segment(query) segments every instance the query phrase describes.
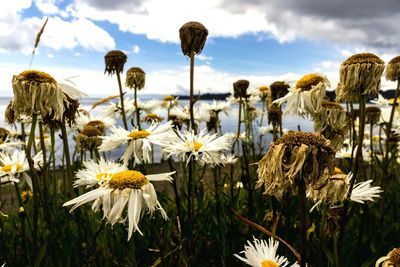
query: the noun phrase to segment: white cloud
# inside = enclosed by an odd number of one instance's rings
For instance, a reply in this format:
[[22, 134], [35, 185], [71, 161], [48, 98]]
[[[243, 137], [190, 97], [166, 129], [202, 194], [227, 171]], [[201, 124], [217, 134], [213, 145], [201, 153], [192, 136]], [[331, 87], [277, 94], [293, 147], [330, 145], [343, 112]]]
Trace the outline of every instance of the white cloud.
[[[85, 18], [76, 18], [65, 20], [60, 17], [54, 16], [49, 18], [48, 22], [41, 37], [39, 45], [52, 48], [58, 50], [64, 48], [70, 49], [78, 47], [99, 51], [105, 51], [115, 48], [115, 41], [106, 31], [95, 24], [91, 21]], [[36, 35], [44, 23], [44, 18], [35, 17], [23, 18], [21, 16], [22, 10], [31, 7], [31, 1], [12, 1], [10, 5], [13, 9], [6, 5], [4, 10], [1, 11], [0, 22], [0, 52], [12, 52], [19, 51], [29, 55], [32, 51], [35, 40]], [[37, 1], [36, 4], [54, 4], [53, 1]], [[19, 2], [18, 6], [13, 2]], [[52, 11], [57, 12], [57, 10]]]
[[54, 58], [54, 54], [50, 53], [47, 55], [49, 59], [50, 57], [51, 59]]
[[140, 47], [138, 45], [134, 45], [132, 48], [132, 52], [135, 54], [141, 53], [140, 52]]
[[201, 61], [212, 61], [213, 59], [213, 57], [204, 55], [202, 54], [198, 54], [200, 55], [196, 55], [196, 59], [197, 59]]
[[57, 5], [60, 1], [54, 0], [34, 0], [34, 2], [38, 9], [43, 13], [48, 15], [55, 14], [59, 12]]

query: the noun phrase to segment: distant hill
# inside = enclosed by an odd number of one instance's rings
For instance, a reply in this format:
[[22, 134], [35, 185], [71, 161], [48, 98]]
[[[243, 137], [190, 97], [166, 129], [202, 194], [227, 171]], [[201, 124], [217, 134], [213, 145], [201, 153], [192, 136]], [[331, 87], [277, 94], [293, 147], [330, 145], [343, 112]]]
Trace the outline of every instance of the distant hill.
[[[200, 95], [200, 100], [214, 100], [212, 99], [219, 100], [224, 100], [231, 94], [229, 93], [222, 93], [216, 94], [206, 93], [208, 94], [204, 94]], [[389, 89], [391, 90], [381, 91], [380, 92], [380, 93], [383, 97], [387, 99], [394, 98], [395, 93], [395, 89]], [[332, 101], [334, 100], [336, 96], [335, 91], [327, 91], [326, 94]], [[179, 99], [185, 100], [189, 99], [189, 96], [187, 95], [174, 95], [175, 97], [179, 97]], [[197, 98], [197, 96], [194, 97]], [[369, 98], [372, 99], [374, 98]]]

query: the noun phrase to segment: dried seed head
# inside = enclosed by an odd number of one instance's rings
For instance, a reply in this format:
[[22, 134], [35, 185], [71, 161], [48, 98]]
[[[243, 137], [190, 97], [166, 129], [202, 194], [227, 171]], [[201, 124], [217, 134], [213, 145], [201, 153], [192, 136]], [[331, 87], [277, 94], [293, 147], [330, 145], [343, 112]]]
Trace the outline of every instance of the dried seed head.
[[80, 133], [89, 137], [97, 136], [101, 136], [102, 134], [102, 133], [98, 128], [94, 126], [86, 125], [82, 130]]
[[366, 122], [369, 123], [375, 124], [379, 123], [380, 120], [381, 110], [379, 107], [374, 106], [370, 106], [365, 109], [366, 114]]
[[333, 153], [336, 152], [329, 146], [329, 142], [322, 136], [316, 134], [303, 132], [291, 132], [278, 139], [275, 143], [274, 141], [274, 145], [277, 145], [282, 143], [288, 146], [294, 147], [295, 146], [300, 146], [304, 144], [308, 146], [315, 146]]
[[101, 131], [97, 128], [93, 126], [85, 126], [79, 134], [77, 135], [76, 140], [79, 149], [85, 150], [89, 150], [91, 151], [96, 149], [101, 145], [102, 141], [98, 136], [102, 135]]
[[145, 85], [145, 79], [146, 75], [144, 71], [141, 68], [137, 67], [133, 67], [129, 69], [126, 74], [126, 86], [132, 89], [134, 89], [141, 90]]
[[52, 76], [44, 72], [33, 70], [27, 70], [13, 77], [12, 84], [14, 94], [13, 105], [16, 117], [19, 118], [22, 114], [29, 117], [35, 114], [41, 115], [43, 117], [50, 114], [55, 119], [61, 119], [64, 109], [63, 100], [64, 102], [65, 97], [62, 89], [57, 86], [57, 83]]
[[107, 73], [110, 75], [117, 73], [122, 73], [123, 71], [124, 65], [127, 61], [127, 57], [125, 53], [119, 50], [110, 50], [105, 56], [105, 73]]
[[241, 98], [239, 97], [246, 98], [248, 97], [247, 92], [247, 90], [249, 86], [249, 81], [247, 80], [239, 80], [233, 83], [234, 95], [235, 98]]
[[400, 266], [400, 248], [396, 248], [394, 249], [388, 254], [390, 263], [394, 266]]
[[377, 56], [371, 53], [362, 53], [360, 54], [355, 54], [342, 63], [340, 69], [340, 81], [336, 90], [336, 100], [340, 102], [353, 102], [358, 101], [361, 95], [377, 96], [380, 88], [380, 80], [384, 70], [384, 62]]
[[[78, 109], [80, 104], [78, 100], [74, 99], [73, 99], [66, 94], [64, 94], [64, 98], [63, 103], [64, 109], [63, 116], [64, 122], [66, 122], [70, 127], [75, 123], [76, 117], [79, 113]], [[43, 123], [48, 126], [48, 127], [53, 129], [57, 129], [60, 127], [61, 123], [63, 123], [61, 119], [54, 116], [54, 112], [52, 112], [42, 117]]]
[[282, 117], [282, 111], [279, 105], [277, 104], [273, 104], [269, 106], [268, 111], [268, 123], [276, 126], [280, 124]]
[[187, 56], [190, 56], [191, 53], [200, 54], [205, 44], [208, 34], [208, 30], [199, 22], [192, 21], [186, 23], [180, 28], [179, 32], [180, 36], [182, 53]]
[[10, 101], [6, 108], [5, 113], [5, 119], [8, 124], [13, 125], [14, 125], [16, 120], [15, 115], [15, 113], [12, 101]]
[[300, 80], [297, 81], [296, 85], [296, 89], [298, 89], [301, 91], [308, 91], [321, 82], [323, 82], [327, 79], [322, 76], [318, 74], [312, 73], [311, 74], [307, 74], [303, 76]]
[[271, 91], [273, 100], [275, 100], [284, 96], [289, 92], [288, 90], [290, 87], [291, 86], [283, 81], [277, 81], [273, 83], [270, 86]]
[[0, 127], [0, 140], [4, 142], [6, 140], [10, 133], [10, 131], [4, 128]]
[[149, 113], [144, 117], [143, 116], [142, 121], [148, 123], [161, 122], [164, 118], [153, 113]]
[[94, 127], [98, 129], [101, 133], [101, 135], [103, 135], [105, 131], [106, 125], [105, 127], [105, 123], [99, 120], [93, 120], [91, 121], [90, 121], [86, 124], [84, 128], [89, 127]]
[[386, 69], [386, 79], [390, 80], [391, 81], [396, 81], [399, 79], [400, 73], [400, 56], [398, 56], [389, 61], [389, 62]]
[[182, 121], [178, 116], [174, 115], [169, 115], [168, 120], [171, 121], [172, 121], [173, 128], [178, 129], [176, 130], [181, 130], [183, 122]]
[[208, 132], [215, 131], [213, 132], [218, 132], [218, 118], [215, 114], [215, 112], [211, 111], [210, 110], [210, 115], [209, 119], [206, 123], [207, 130]]

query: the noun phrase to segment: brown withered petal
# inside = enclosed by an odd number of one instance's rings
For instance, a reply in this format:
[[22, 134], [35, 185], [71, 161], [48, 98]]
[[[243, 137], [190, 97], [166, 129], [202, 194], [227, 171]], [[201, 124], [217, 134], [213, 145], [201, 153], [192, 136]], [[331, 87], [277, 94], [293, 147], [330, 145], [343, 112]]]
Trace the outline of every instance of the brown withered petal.
[[396, 81], [399, 79], [400, 73], [400, 56], [398, 56], [389, 61], [389, 62], [386, 69], [386, 79], [390, 80], [391, 81]]
[[127, 59], [127, 55], [123, 52], [119, 50], [110, 50], [105, 56], [105, 69], [104, 73], [108, 73], [110, 75], [117, 73], [121, 73], [123, 72], [124, 64], [126, 63]]
[[192, 21], [186, 23], [181, 27], [179, 31], [181, 43], [181, 49], [183, 54], [189, 57], [191, 53], [200, 54], [205, 44], [208, 34], [208, 30], [199, 22]]
[[146, 75], [144, 71], [141, 68], [137, 67], [133, 67], [129, 69], [126, 74], [126, 86], [130, 88], [134, 88], [138, 90], [141, 90], [145, 85], [145, 81]]
[[258, 163], [258, 175], [257, 188], [264, 187], [264, 194], [272, 195], [280, 199], [290, 188], [293, 192], [297, 192], [297, 184], [300, 178], [304, 180], [307, 187], [316, 188], [326, 184], [334, 169], [334, 158], [335, 150], [330, 146], [329, 141], [323, 137], [312, 133], [296, 132], [290, 132], [279, 139], [271, 145], [267, 153]]
[[377, 261], [375, 266], [380, 266], [381, 262], [382, 263], [382, 267], [395, 267], [400, 266], [400, 248], [395, 248], [387, 254], [387, 256], [382, 257]]
[[18, 118], [23, 115], [30, 117], [34, 114], [44, 116], [52, 114], [54, 119], [60, 119], [64, 111], [64, 107], [63, 102], [65, 98], [63, 91], [57, 85], [57, 83], [52, 76], [44, 72], [33, 70], [22, 71], [19, 75], [15, 75], [12, 80], [13, 94], [14, 92], [13, 104], [15, 115]]
[[341, 64], [340, 71], [340, 81], [336, 90], [336, 100], [340, 102], [357, 102], [361, 95], [375, 96], [378, 94], [380, 87], [380, 80], [385, 66], [383, 61], [377, 56], [371, 53], [362, 53], [353, 55]]

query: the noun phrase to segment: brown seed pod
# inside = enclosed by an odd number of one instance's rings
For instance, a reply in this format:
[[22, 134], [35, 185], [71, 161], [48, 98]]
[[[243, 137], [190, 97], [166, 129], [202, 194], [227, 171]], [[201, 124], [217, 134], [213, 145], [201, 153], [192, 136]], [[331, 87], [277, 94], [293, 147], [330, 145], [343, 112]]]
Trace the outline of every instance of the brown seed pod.
[[133, 67], [129, 69], [126, 74], [126, 85], [127, 87], [135, 89], [140, 90], [145, 87], [145, 81], [146, 75], [144, 71], [141, 68], [137, 67]]
[[381, 110], [379, 107], [374, 106], [373, 106], [366, 107], [366, 111], [365, 109], [366, 115], [366, 123], [378, 124], [380, 120]]
[[291, 86], [283, 81], [276, 81], [270, 85], [273, 101], [284, 96], [289, 92], [288, 90], [290, 87]]
[[180, 36], [182, 53], [187, 56], [190, 56], [191, 53], [200, 54], [205, 44], [208, 34], [208, 30], [199, 22], [192, 21], [186, 23], [180, 28], [179, 32]]
[[249, 81], [247, 80], [239, 80], [233, 83], [234, 95], [235, 98], [240, 98], [238, 97], [246, 98], [248, 97], [247, 92], [247, 90], [249, 86]]
[[389, 62], [386, 69], [386, 79], [390, 80], [391, 81], [396, 81], [399, 79], [400, 73], [400, 56], [398, 56], [389, 61]]
[[122, 73], [123, 71], [124, 65], [127, 61], [127, 57], [125, 53], [119, 50], [110, 50], [105, 56], [105, 72], [103, 73], [107, 73], [110, 75], [117, 73]]

